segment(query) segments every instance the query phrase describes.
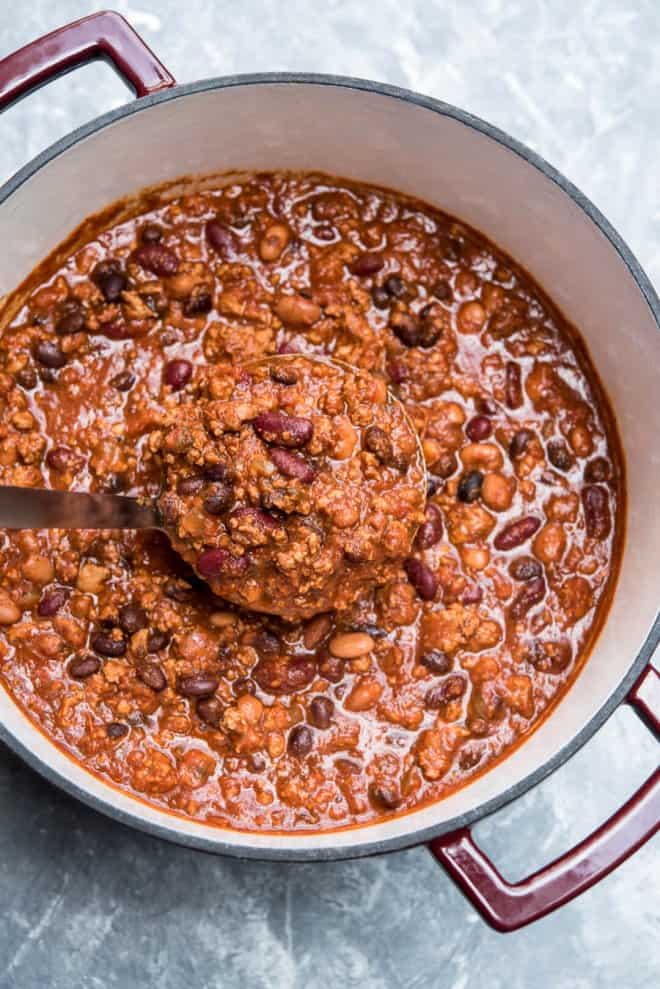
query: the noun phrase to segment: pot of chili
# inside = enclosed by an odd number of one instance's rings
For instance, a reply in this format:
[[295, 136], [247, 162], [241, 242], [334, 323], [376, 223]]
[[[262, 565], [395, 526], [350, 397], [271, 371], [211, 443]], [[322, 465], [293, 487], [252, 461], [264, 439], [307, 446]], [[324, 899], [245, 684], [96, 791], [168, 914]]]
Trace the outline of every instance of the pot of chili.
[[[3, 430], [2, 483], [139, 490], [150, 480], [143, 437], [156, 427], [160, 405], [194, 400], [201, 367], [289, 352], [328, 353], [380, 375], [399, 394], [420, 434], [430, 480], [425, 520], [399, 576], [347, 610], [287, 625], [224, 606], [175, 564], [164, 545], [69, 535], [3, 534], [0, 655], [0, 737], [50, 781], [115, 819], [168, 840], [224, 855], [303, 861], [363, 856], [425, 843], [490, 924], [503, 931], [516, 929], [560, 906], [607, 874], [657, 830], [660, 784], [657, 771], [605, 825], [561, 858], [518, 884], [507, 883], [471, 838], [471, 825], [535, 785], [574, 754], [621, 704], [628, 703], [658, 733], [658, 676], [650, 662], [660, 636], [657, 583], [660, 469], [655, 422], [660, 346], [658, 297], [631, 252], [594, 206], [547, 163], [500, 130], [452, 106], [386, 85], [349, 78], [285, 73], [225, 77], [180, 86], [120, 15], [104, 11], [61, 28], [0, 62], [0, 108], [90, 59], [107, 58], [138, 98], [85, 125], [38, 156], [0, 189], [0, 218], [7, 249], [1, 257]], [[261, 430], [262, 457], [293, 486], [310, 482], [303, 439], [293, 452]], [[188, 479], [186, 492], [209, 510], [232, 497], [226, 474]], [[364, 456], [383, 463], [389, 439], [372, 431]]]

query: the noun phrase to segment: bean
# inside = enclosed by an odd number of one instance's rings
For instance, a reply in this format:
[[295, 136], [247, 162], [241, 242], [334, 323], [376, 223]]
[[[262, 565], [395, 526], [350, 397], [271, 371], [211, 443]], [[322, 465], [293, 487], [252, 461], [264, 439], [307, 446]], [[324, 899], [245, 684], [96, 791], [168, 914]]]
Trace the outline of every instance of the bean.
[[374, 648], [374, 641], [372, 637], [366, 633], [358, 632], [342, 633], [332, 638], [329, 643], [329, 649], [331, 654], [336, 657], [342, 659], [354, 659], [367, 654]]
[[282, 412], [276, 411], [268, 411], [260, 413], [252, 423], [256, 433], [266, 442], [288, 447], [297, 448], [302, 446], [309, 442], [313, 434], [313, 425], [311, 420], [301, 417], [289, 416]]
[[382, 693], [383, 688], [381, 684], [373, 678], [363, 678], [357, 682], [344, 702], [345, 708], [352, 712], [359, 712], [369, 710], [377, 703]]
[[147, 627], [148, 623], [148, 618], [145, 609], [136, 604], [128, 603], [120, 608], [118, 614], [118, 623], [123, 632], [130, 636], [142, 629]]
[[371, 783], [368, 789], [369, 798], [374, 805], [381, 809], [392, 811], [396, 809], [401, 803], [401, 798], [393, 788], [382, 784]]
[[509, 452], [511, 459], [515, 460], [522, 456], [526, 451], [531, 441], [535, 436], [534, 432], [524, 428], [517, 431], [512, 438], [509, 447]]
[[67, 669], [70, 676], [76, 679], [84, 679], [98, 672], [102, 666], [99, 658], [90, 654], [86, 654], [72, 660], [69, 664]]
[[271, 367], [269, 372], [272, 379], [278, 383], [287, 386], [291, 386], [297, 383], [298, 378], [296, 372], [291, 368], [287, 367], [285, 362], [282, 362], [282, 364]]
[[520, 519], [509, 524], [498, 533], [494, 540], [494, 545], [497, 550], [507, 551], [516, 548], [529, 539], [537, 530], [541, 523], [539, 519], [532, 516], [528, 516]]
[[[276, 518], [268, 512], [259, 508], [249, 506], [245, 506], [236, 509], [229, 515], [228, 522], [230, 529], [238, 531], [247, 528], [260, 535], [264, 535], [273, 531], [280, 526]], [[244, 535], [250, 536], [250, 532], [244, 533]]]
[[406, 297], [408, 293], [408, 289], [406, 284], [402, 278], [395, 274], [387, 276], [383, 284], [383, 288], [386, 294], [390, 297], [395, 298], [400, 300]]
[[126, 653], [127, 643], [123, 637], [115, 637], [108, 632], [98, 631], [91, 637], [90, 644], [92, 649], [104, 656], [115, 658], [122, 656]]
[[106, 725], [106, 733], [109, 738], [113, 739], [117, 739], [125, 737], [129, 731], [128, 725], [117, 722], [112, 722]]
[[587, 482], [592, 483], [601, 483], [609, 480], [611, 476], [611, 466], [608, 460], [604, 457], [595, 457], [586, 464], [584, 472], [584, 477]]
[[107, 303], [115, 303], [120, 300], [122, 292], [126, 289], [128, 282], [126, 275], [120, 271], [107, 274], [103, 279], [98, 281], [98, 285]]
[[217, 547], [207, 549], [201, 552], [197, 559], [197, 570], [202, 577], [218, 577], [224, 575], [230, 577], [239, 577], [246, 573], [249, 566], [249, 559], [245, 555], [237, 557], [222, 548]]
[[280, 638], [274, 633], [268, 630], [262, 628], [257, 632], [252, 634], [249, 643], [261, 654], [270, 655], [279, 653], [282, 645]]
[[507, 510], [511, 505], [515, 489], [515, 480], [506, 476], [496, 471], [487, 473], [484, 479], [481, 492], [481, 497], [483, 502], [488, 508], [498, 512]]
[[313, 736], [311, 731], [306, 725], [296, 725], [290, 731], [287, 744], [287, 748], [290, 754], [298, 758], [302, 758], [309, 754], [313, 746]]
[[37, 343], [34, 349], [34, 356], [37, 361], [45, 367], [51, 369], [58, 369], [63, 367], [67, 362], [67, 358], [59, 344], [53, 341], [43, 340]]
[[119, 373], [110, 380], [110, 385], [117, 390], [122, 392], [130, 390], [134, 385], [136, 381], [135, 375], [126, 370]]
[[218, 678], [208, 674], [199, 673], [191, 675], [178, 677], [176, 683], [176, 690], [183, 696], [191, 698], [198, 698], [210, 696], [218, 689], [219, 683]]
[[507, 406], [511, 409], [518, 409], [522, 404], [523, 400], [521, 374], [521, 370], [519, 365], [512, 361], [508, 361], [505, 370], [505, 399]]
[[611, 529], [611, 520], [607, 490], [603, 486], [589, 485], [582, 489], [582, 499], [585, 515], [587, 537], [601, 540], [607, 538]]
[[306, 649], [313, 650], [325, 639], [332, 628], [333, 621], [331, 616], [327, 614], [322, 614], [316, 616], [307, 622], [303, 634], [303, 643]]
[[375, 285], [372, 290], [371, 295], [374, 305], [380, 309], [386, 309], [390, 304], [391, 300], [389, 295], [383, 286]]
[[365, 432], [364, 437], [364, 445], [366, 450], [374, 454], [381, 464], [387, 465], [393, 463], [394, 453], [392, 443], [390, 438], [386, 432], [381, 428], [377, 426], [369, 426]]
[[230, 508], [234, 501], [234, 491], [232, 486], [224, 482], [216, 482], [208, 493], [203, 502], [204, 511], [208, 514], [213, 516], [217, 516], [221, 515]]
[[334, 712], [334, 705], [331, 699], [325, 696], [317, 696], [312, 700], [309, 710], [309, 721], [316, 727], [322, 730], [327, 729], [330, 725]]
[[162, 238], [163, 233], [160, 227], [154, 223], [147, 223], [140, 232], [140, 239], [144, 244], [158, 243]]
[[190, 295], [183, 304], [183, 314], [187, 317], [191, 318], [208, 313], [213, 308], [213, 298], [209, 289], [205, 286], [201, 285], [197, 285], [193, 289]]
[[312, 466], [301, 456], [282, 447], [270, 447], [269, 454], [271, 459], [281, 473], [287, 477], [299, 480], [302, 483], [309, 484], [313, 482], [316, 476], [316, 472]]
[[213, 727], [217, 727], [222, 720], [224, 710], [222, 702], [216, 697], [199, 698], [196, 702], [195, 709], [200, 720]]
[[173, 252], [160, 243], [147, 243], [137, 248], [133, 254], [133, 259], [141, 266], [159, 277], [168, 277], [176, 274], [179, 268], [179, 260]]
[[250, 677], [242, 677], [233, 682], [232, 687], [232, 691], [235, 697], [239, 698], [247, 694], [254, 695], [256, 691], [256, 684]]
[[409, 348], [417, 346], [419, 342], [419, 326], [416, 318], [411, 314], [397, 311], [390, 316], [389, 325], [391, 330], [404, 346]]
[[83, 310], [79, 303], [73, 302], [67, 302], [63, 308], [63, 313], [55, 324], [55, 331], [57, 335], [62, 336], [70, 335], [82, 332], [85, 328], [85, 318]]
[[436, 711], [451, 701], [461, 698], [465, 693], [467, 689], [467, 683], [465, 678], [457, 673], [446, 678], [443, 682], [432, 687], [425, 695], [425, 706]]
[[492, 417], [497, 414], [497, 404], [490, 398], [481, 396], [476, 403], [476, 407], [479, 413], [486, 416]]
[[443, 531], [443, 518], [440, 510], [435, 504], [427, 504], [425, 511], [425, 519], [418, 529], [415, 540], [415, 546], [420, 549], [427, 549], [437, 544], [442, 537]]
[[460, 501], [466, 503], [471, 503], [477, 500], [480, 496], [484, 478], [483, 473], [477, 470], [471, 470], [464, 474], [460, 479], [457, 491], [457, 496]]
[[451, 287], [448, 281], [444, 280], [438, 280], [432, 288], [432, 295], [438, 300], [446, 302], [451, 301], [453, 295]]
[[460, 307], [457, 316], [457, 324], [459, 331], [467, 334], [478, 333], [482, 328], [487, 318], [487, 314], [485, 308], [480, 302], [474, 300], [463, 303]]
[[188, 601], [192, 596], [193, 591], [189, 583], [180, 580], [168, 579], [163, 586], [163, 591], [165, 596], [180, 603]]
[[550, 463], [557, 469], [563, 472], [570, 470], [574, 463], [574, 458], [565, 443], [561, 440], [551, 440], [547, 446], [547, 453]]
[[164, 375], [164, 381], [168, 385], [175, 391], [181, 390], [190, 380], [192, 376], [193, 367], [190, 361], [183, 359], [179, 359], [168, 362], [165, 366]]
[[168, 632], [156, 628], [150, 630], [147, 640], [147, 650], [150, 654], [164, 650], [168, 645], [170, 641], [170, 636]]
[[277, 303], [274, 310], [277, 316], [286, 324], [301, 327], [311, 327], [321, 316], [322, 312], [319, 305], [301, 295], [284, 295]]
[[438, 649], [433, 649], [423, 654], [420, 660], [420, 664], [426, 668], [431, 672], [437, 674], [445, 674], [449, 672], [452, 666], [452, 661], [448, 654], [442, 650]]
[[535, 577], [524, 584], [511, 605], [509, 613], [510, 617], [513, 621], [520, 621], [527, 613], [531, 608], [542, 601], [545, 595], [546, 591], [545, 583], [542, 577]]
[[422, 600], [432, 600], [435, 596], [437, 589], [437, 579], [434, 574], [426, 564], [413, 557], [409, 557], [403, 565], [409, 580]]
[[559, 562], [563, 556], [566, 546], [566, 535], [564, 527], [558, 522], [549, 522], [542, 527], [536, 535], [532, 545], [533, 551], [540, 561], [547, 565]]
[[205, 466], [204, 475], [209, 481], [225, 481], [230, 482], [235, 478], [232, 471], [226, 464], [220, 463]]
[[524, 582], [542, 575], [543, 569], [540, 563], [532, 557], [528, 556], [522, 556], [512, 561], [509, 565], [508, 570], [510, 575], [514, 580]]
[[258, 245], [258, 250], [260, 258], [266, 262], [270, 262], [278, 260], [290, 240], [290, 233], [287, 227], [282, 224], [272, 224], [266, 230]]
[[473, 442], [479, 443], [488, 438], [492, 432], [492, 424], [489, 418], [484, 415], [478, 415], [469, 420], [465, 428], [466, 433], [469, 439]]
[[478, 584], [472, 584], [465, 589], [461, 597], [461, 603], [465, 606], [480, 604], [483, 598], [483, 590]]
[[200, 475], [193, 475], [178, 479], [176, 489], [178, 494], [184, 497], [192, 496], [196, 494], [204, 487], [205, 481], [204, 477]]
[[35, 369], [29, 366], [26, 366], [16, 373], [16, 382], [25, 390], [32, 390], [37, 384], [38, 379]]
[[137, 673], [138, 678], [147, 686], [156, 692], [164, 690], [167, 686], [167, 678], [164, 671], [160, 665], [155, 663], [146, 663], [138, 668]]
[[340, 682], [344, 675], [345, 671], [344, 662], [339, 658], [331, 655], [328, 650], [323, 649], [319, 665], [319, 671], [320, 675], [331, 682], [336, 683]]
[[350, 263], [349, 268], [352, 274], [362, 277], [373, 275], [382, 269], [385, 263], [384, 255], [380, 252], [373, 251], [369, 252], [364, 252], [358, 256]]
[[216, 219], [212, 219], [207, 222], [205, 226], [205, 235], [208, 242], [215, 251], [225, 257], [230, 257], [235, 253], [236, 247], [236, 240], [233, 233], [223, 224]]
[[68, 599], [70, 592], [68, 588], [55, 588], [57, 589], [45, 592], [38, 603], [37, 610], [38, 617], [51, 617], [58, 613]]

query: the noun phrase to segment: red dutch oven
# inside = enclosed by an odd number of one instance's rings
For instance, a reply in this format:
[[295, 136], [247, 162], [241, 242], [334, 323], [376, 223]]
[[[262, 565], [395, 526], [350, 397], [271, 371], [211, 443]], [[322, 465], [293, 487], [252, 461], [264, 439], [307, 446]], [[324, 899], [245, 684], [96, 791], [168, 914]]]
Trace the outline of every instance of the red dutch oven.
[[656, 771], [605, 824], [562, 857], [517, 884], [507, 883], [472, 838], [470, 826], [537, 784], [582, 746], [623, 702], [631, 705], [655, 734], [659, 730], [660, 678], [650, 662], [660, 637], [658, 598], [660, 455], [657, 436], [657, 396], [660, 383], [660, 307], [656, 293], [627, 246], [593, 205], [550, 165], [501, 131], [454, 107], [392, 86], [342, 77], [286, 73], [225, 77], [180, 86], [120, 15], [104, 11], [62, 28], [0, 61], [0, 109], [65, 71], [96, 58], [107, 58], [139, 98], [96, 119], [41, 153], [0, 189], [0, 229], [12, 248], [0, 257], [0, 295], [9, 292], [82, 220], [114, 201], [183, 175], [274, 169], [320, 170], [396, 189], [437, 205], [473, 225], [526, 265], [583, 334], [616, 412], [627, 464], [629, 507], [621, 572], [613, 602], [595, 648], [570, 691], [531, 736], [505, 760], [449, 798], [397, 818], [350, 829], [314, 834], [245, 833], [190, 821], [148, 805], [94, 777], [49, 741], [0, 689], [0, 737], [47, 779], [109, 816], [160, 837], [211, 852], [242, 857], [308, 861], [362, 856], [424, 843], [491, 925], [504, 932], [516, 929], [557, 908], [602, 878], [657, 831], [660, 812], [660, 771]]

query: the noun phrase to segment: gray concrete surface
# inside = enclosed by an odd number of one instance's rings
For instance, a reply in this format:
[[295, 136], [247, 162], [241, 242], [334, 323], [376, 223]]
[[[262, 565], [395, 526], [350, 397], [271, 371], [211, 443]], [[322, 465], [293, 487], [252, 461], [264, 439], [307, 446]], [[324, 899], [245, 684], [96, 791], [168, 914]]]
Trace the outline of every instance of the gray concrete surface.
[[[5, 749], [0, 749], [0, 986], [4, 989], [183, 989], [232, 989], [236, 987], [462, 989], [649, 989], [660, 984], [660, 864], [657, 845], [644, 848], [604, 882], [556, 914], [517, 934], [501, 937], [487, 928], [422, 848], [372, 860], [312, 866], [247, 864], [215, 858], [160, 843], [102, 818], [44, 783]], [[586, 191], [623, 234], [657, 285], [660, 280], [660, 217], [657, 172], [660, 155], [660, 5], [657, 0], [380, 0], [379, 4], [349, 0], [291, 0], [287, 2], [123, 1], [117, 4], [181, 81], [231, 72], [283, 69], [315, 70], [377, 78], [437, 96], [491, 120], [542, 153]], [[595, 740], [543, 785], [478, 827], [476, 834], [508, 876], [514, 879], [550, 860], [600, 821], [647, 775], [658, 752], [630, 711], [615, 715]], [[7, 112], [0, 123], [0, 175], [2, 179], [68, 130], [130, 97], [107, 67], [96, 65], [61, 80]], [[1, 0], [0, 55], [100, 5], [77, 0], [34, 0], [27, 6]]]

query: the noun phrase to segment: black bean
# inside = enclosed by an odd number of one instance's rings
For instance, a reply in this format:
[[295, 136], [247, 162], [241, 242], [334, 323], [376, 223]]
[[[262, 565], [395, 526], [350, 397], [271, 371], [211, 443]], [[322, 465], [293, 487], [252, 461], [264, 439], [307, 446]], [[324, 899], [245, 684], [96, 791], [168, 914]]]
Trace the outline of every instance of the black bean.
[[434, 574], [426, 564], [414, 557], [410, 557], [405, 561], [404, 566], [408, 578], [415, 589], [419, 597], [423, 600], [432, 600], [435, 596], [437, 589], [437, 579]]
[[126, 653], [127, 643], [123, 637], [115, 637], [108, 632], [98, 631], [92, 637], [90, 641], [91, 648], [102, 655], [114, 658], [122, 656]]
[[177, 680], [177, 691], [184, 696], [192, 698], [206, 697], [212, 695], [217, 689], [219, 685], [219, 681], [217, 677], [209, 674], [194, 674], [192, 675], [179, 677]]
[[140, 680], [148, 687], [157, 692], [164, 690], [167, 686], [167, 678], [164, 671], [161, 666], [155, 663], [146, 663], [138, 668], [137, 674]]
[[249, 677], [242, 677], [233, 682], [232, 689], [234, 696], [239, 697], [243, 696], [247, 694], [252, 695], [256, 694], [256, 683]]
[[207, 313], [213, 308], [213, 299], [211, 293], [208, 288], [201, 286], [194, 288], [189, 298], [184, 302], [183, 309], [184, 316], [193, 317]]
[[287, 746], [290, 754], [298, 758], [306, 756], [311, 750], [313, 746], [313, 735], [310, 729], [304, 725], [296, 725], [291, 730], [289, 734]]
[[516, 459], [522, 456], [526, 451], [531, 441], [535, 435], [533, 431], [524, 428], [517, 431], [512, 438], [509, 447], [509, 454], [512, 459]]
[[563, 440], [551, 440], [547, 446], [547, 454], [551, 464], [557, 469], [563, 472], [567, 471], [573, 466], [574, 458]]
[[452, 298], [452, 290], [448, 281], [444, 280], [440, 280], [433, 285], [432, 293], [435, 298], [441, 301], [450, 301]]
[[120, 391], [128, 391], [133, 387], [136, 381], [135, 375], [129, 371], [125, 370], [114, 376], [110, 381], [111, 386]]
[[99, 671], [101, 667], [101, 663], [98, 657], [88, 654], [82, 656], [74, 659], [68, 664], [68, 671], [69, 675], [77, 679], [84, 679], [94, 674]]
[[35, 359], [41, 364], [50, 369], [58, 369], [63, 367], [67, 362], [67, 358], [59, 344], [53, 341], [43, 340], [37, 343], [34, 350]]
[[223, 482], [216, 482], [205, 498], [203, 503], [203, 507], [206, 513], [210, 515], [217, 516], [221, 515], [230, 508], [234, 501], [234, 494], [233, 489], [230, 485]]
[[191, 476], [179, 479], [177, 483], [177, 494], [184, 496], [191, 496], [199, 492], [204, 487], [205, 481], [204, 477], [200, 475], [191, 475]]
[[168, 632], [156, 628], [150, 630], [147, 640], [147, 652], [152, 653], [159, 652], [167, 647], [171, 638]]
[[327, 729], [330, 725], [334, 712], [334, 704], [332, 700], [325, 696], [321, 695], [314, 698], [310, 705], [308, 716], [310, 723], [321, 730]]
[[122, 272], [119, 271], [110, 273], [103, 278], [98, 280], [98, 285], [105, 299], [109, 303], [114, 303], [120, 300], [122, 292], [126, 289], [128, 282], [126, 275]]
[[215, 727], [221, 722], [224, 710], [222, 703], [217, 697], [202, 698], [197, 700], [195, 707], [198, 717], [208, 725]]
[[124, 737], [128, 734], [129, 730], [128, 725], [117, 722], [112, 722], [106, 725], [106, 733], [109, 738], [114, 739], [118, 739]]
[[475, 469], [464, 474], [460, 479], [457, 491], [457, 495], [459, 500], [465, 503], [471, 503], [477, 500], [480, 496], [484, 479], [483, 473]]
[[145, 609], [133, 603], [129, 603], [119, 608], [118, 619], [119, 627], [129, 636], [142, 629], [147, 627], [148, 623], [148, 618]]
[[391, 330], [404, 346], [409, 347], [414, 347], [418, 345], [420, 336], [419, 325], [417, 319], [411, 314], [403, 312], [395, 312], [390, 316], [389, 325]]
[[36, 387], [38, 379], [35, 369], [30, 366], [26, 366], [16, 373], [16, 382], [25, 390], [30, 390]]

